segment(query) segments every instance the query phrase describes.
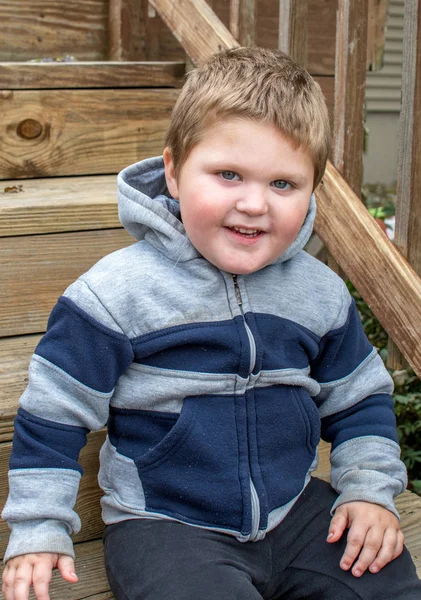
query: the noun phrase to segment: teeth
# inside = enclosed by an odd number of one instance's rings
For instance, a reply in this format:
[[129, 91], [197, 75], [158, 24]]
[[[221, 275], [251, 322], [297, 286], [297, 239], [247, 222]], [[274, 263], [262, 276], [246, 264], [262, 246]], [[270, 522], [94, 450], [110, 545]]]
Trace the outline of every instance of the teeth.
[[240, 228], [232, 227], [233, 230], [242, 234], [251, 235], [255, 235], [261, 232], [257, 229], [250, 229]]

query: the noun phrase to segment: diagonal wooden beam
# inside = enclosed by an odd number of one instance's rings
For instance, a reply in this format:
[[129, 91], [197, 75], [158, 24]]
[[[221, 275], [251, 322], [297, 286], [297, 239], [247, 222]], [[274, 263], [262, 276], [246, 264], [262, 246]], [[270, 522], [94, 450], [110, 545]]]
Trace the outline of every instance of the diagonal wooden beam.
[[316, 229], [318, 234], [341, 267], [349, 276], [351, 280], [389, 335], [394, 341], [413, 368], [416, 373], [421, 377], [421, 280], [368, 212], [360, 200], [333, 165], [329, 162], [322, 183], [317, 189], [318, 212], [316, 220]]
[[189, 56], [196, 65], [204, 63], [214, 53], [233, 47], [237, 47], [240, 45], [210, 7], [205, 0], [179, 0], [175, 2], [171, 0], [150, 0], [150, 4], [157, 10], [163, 20]]
[[[421, 377], [421, 280], [375, 222], [348, 184], [329, 161], [322, 185], [317, 189], [318, 213], [315, 228], [320, 237], [366, 301], [390, 336], [396, 343], [417, 374]], [[195, 63], [204, 62], [212, 53], [239, 45], [203, 0], [179, 0], [176, 4], [171, 0], [150, 0]]]

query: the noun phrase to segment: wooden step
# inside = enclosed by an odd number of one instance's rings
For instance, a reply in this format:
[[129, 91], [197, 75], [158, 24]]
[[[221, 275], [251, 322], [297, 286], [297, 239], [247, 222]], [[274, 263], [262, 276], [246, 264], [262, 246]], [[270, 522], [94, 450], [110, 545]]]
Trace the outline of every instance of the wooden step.
[[6, 237], [0, 238], [0, 271], [2, 275], [2, 284], [0, 288], [0, 331], [2, 336], [9, 336], [44, 332], [50, 313], [58, 298], [69, 284], [80, 276], [105, 255], [134, 242], [134, 239], [122, 228], [91, 231], [24, 236]]
[[72, 88], [140, 88], [163, 87], [178, 87], [182, 85], [185, 73], [185, 62], [146, 62], [128, 61], [111, 62], [77, 61], [75, 62], [41, 62], [37, 63], [25, 62], [0, 62], [0, 77], [2, 89], [49, 89]]
[[2, 181], [0, 185], [0, 237], [101, 229], [120, 228], [117, 206], [117, 175], [103, 175], [101, 176], [69, 177]]
[[0, 123], [0, 179], [12, 179], [75, 175], [87, 175], [116, 173], [126, 166], [139, 160], [161, 154], [164, 146], [164, 139], [171, 111], [179, 93], [177, 89], [165, 88], [108, 89], [7, 90], [0, 92], [0, 104], [2, 116]]

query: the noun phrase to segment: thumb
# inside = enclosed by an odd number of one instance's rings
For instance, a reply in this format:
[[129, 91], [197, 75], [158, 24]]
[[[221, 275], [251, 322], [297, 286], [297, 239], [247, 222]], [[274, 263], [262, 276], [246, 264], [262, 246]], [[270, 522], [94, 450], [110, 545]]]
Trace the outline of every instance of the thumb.
[[57, 563], [57, 567], [63, 579], [70, 582], [78, 582], [78, 577], [76, 574], [75, 569], [74, 562], [73, 558], [67, 555], [60, 555]]
[[328, 536], [326, 542], [332, 543], [338, 541], [347, 527], [348, 523], [348, 515], [346, 509], [342, 507], [338, 507], [330, 523]]

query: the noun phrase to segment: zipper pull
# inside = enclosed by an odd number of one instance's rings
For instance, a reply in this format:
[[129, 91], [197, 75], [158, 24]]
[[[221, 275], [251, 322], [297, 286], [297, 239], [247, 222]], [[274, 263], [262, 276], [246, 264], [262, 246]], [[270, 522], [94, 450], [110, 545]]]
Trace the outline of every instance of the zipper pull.
[[241, 293], [238, 284], [237, 279], [237, 275], [235, 274], [232, 275], [233, 278], [235, 294], [238, 305], [241, 307], [243, 303], [242, 300]]

